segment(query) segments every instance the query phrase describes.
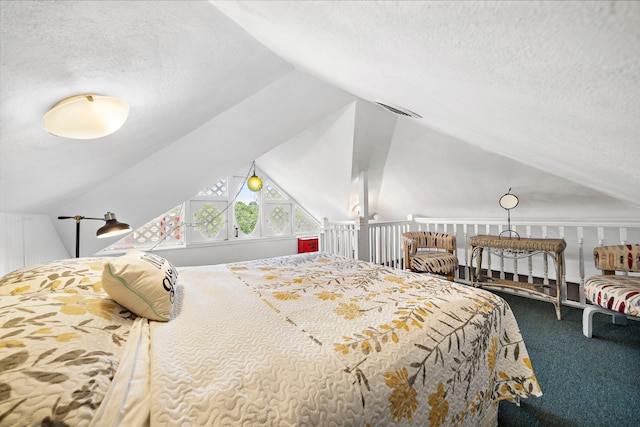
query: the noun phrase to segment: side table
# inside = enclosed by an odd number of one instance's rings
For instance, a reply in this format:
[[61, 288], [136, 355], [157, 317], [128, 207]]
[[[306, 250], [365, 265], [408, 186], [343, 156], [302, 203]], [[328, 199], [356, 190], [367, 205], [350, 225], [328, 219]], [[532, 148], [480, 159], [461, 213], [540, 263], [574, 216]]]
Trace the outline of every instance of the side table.
[[[517, 289], [529, 293], [554, 304], [558, 321], [562, 319], [561, 302], [561, 286], [563, 278], [563, 254], [566, 244], [564, 239], [528, 238], [517, 238], [488, 235], [478, 235], [470, 238], [469, 241], [471, 248], [470, 262], [471, 282], [474, 287], [487, 286]], [[515, 259], [532, 257], [537, 254], [547, 253], [554, 260], [556, 269], [555, 297], [544, 292], [545, 285], [533, 283], [521, 282], [485, 276], [482, 275], [482, 258], [484, 249], [502, 258]], [[478, 262], [474, 269], [474, 258]]]

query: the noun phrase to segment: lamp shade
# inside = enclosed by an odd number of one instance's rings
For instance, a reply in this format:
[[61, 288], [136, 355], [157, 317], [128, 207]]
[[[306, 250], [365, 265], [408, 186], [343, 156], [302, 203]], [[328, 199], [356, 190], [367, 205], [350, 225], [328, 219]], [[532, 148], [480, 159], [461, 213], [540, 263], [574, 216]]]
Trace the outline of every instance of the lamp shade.
[[131, 231], [131, 227], [127, 224], [118, 222], [114, 214], [108, 211], [105, 215], [104, 220], [107, 221], [105, 225], [97, 230], [96, 235], [99, 238], [104, 238], [124, 234]]
[[106, 136], [118, 130], [128, 118], [129, 110], [129, 105], [120, 99], [106, 96], [91, 94], [71, 96], [59, 102], [44, 115], [44, 129], [51, 134], [72, 139], [94, 139]]
[[262, 179], [255, 175], [255, 172], [247, 181], [247, 186], [251, 191], [256, 192], [261, 190], [263, 185]]

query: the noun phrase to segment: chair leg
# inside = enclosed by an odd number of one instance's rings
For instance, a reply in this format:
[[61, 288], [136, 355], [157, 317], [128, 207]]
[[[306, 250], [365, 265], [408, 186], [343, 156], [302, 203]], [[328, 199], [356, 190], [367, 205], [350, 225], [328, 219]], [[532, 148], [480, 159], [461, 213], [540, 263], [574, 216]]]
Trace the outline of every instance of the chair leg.
[[613, 314], [612, 319], [612, 323], [616, 325], [621, 325], [626, 326], [627, 324], [627, 317], [623, 314]]
[[627, 325], [627, 317], [623, 314], [615, 312], [596, 306], [591, 305], [587, 305], [583, 310], [583, 333], [586, 337], [591, 338], [592, 336], [592, 332], [593, 314], [598, 312], [612, 316], [612, 323], [616, 325]]
[[598, 311], [596, 307], [591, 306], [587, 305], [583, 310], [583, 317], [582, 321], [583, 329], [583, 334], [588, 338], [592, 338], [592, 330], [593, 314]]

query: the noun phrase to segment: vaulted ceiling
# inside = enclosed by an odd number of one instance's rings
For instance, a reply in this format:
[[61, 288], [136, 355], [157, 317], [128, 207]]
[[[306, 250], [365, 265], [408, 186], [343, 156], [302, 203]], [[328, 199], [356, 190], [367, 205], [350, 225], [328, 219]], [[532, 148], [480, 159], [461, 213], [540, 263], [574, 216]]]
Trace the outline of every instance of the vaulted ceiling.
[[[503, 217], [496, 200], [510, 188], [522, 201], [513, 217], [533, 219], [638, 219], [640, 210], [640, 2], [594, 1], [515, 2], [401, 1], [1, 1], [0, 10], [0, 212], [99, 216], [110, 209], [136, 227], [177, 204], [219, 177], [247, 169], [252, 161], [318, 218], [347, 219], [357, 214], [360, 190], [365, 179], [369, 198], [368, 213], [397, 220], [410, 213], [438, 217]], [[43, 131], [42, 116], [61, 99], [86, 92], [122, 97], [131, 105], [129, 119], [117, 133], [100, 139], [83, 141], [55, 137]], [[376, 102], [406, 109], [422, 117], [414, 118], [391, 113]]]

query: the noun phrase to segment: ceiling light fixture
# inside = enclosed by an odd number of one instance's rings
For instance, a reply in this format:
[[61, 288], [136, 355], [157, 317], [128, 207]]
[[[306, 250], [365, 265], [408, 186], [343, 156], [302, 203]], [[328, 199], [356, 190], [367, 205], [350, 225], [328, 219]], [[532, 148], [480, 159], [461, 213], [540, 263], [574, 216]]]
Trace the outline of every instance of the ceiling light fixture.
[[96, 139], [112, 134], [120, 128], [127, 119], [129, 112], [129, 105], [120, 99], [107, 96], [92, 94], [84, 94], [69, 97], [57, 103], [44, 116], [44, 129], [54, 135], [74, 139]]
[[248, 189], [254, 192], [260, 191], [262, 188], [263, 184], [262, 179], [257, 176], [256, 177], [255, 168], [255, 160], [253, 163], [253, 174], [247, 181], [247, 185]]

